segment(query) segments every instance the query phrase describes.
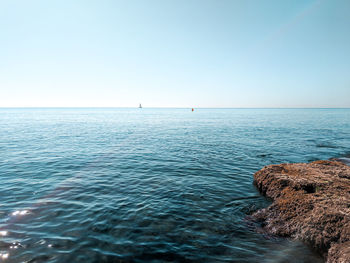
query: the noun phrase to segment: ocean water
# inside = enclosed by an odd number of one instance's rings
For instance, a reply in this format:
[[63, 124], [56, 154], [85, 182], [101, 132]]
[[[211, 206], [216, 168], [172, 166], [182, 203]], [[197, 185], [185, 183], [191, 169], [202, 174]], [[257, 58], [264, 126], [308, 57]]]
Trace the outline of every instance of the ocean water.
[[246, 217], [255, 210], [269, 205], [269, 201], [260, 195], [253, 184], [253, 174], [265, 165], [286, 162], [305, 162], [336, 157], [350, 157], [350, 109], [197, 109], [193, 112], [187, 109], [0, 109], [0, 262], [223, 262], [323, 262], [320, 257], [300, 242], [256, 232]]

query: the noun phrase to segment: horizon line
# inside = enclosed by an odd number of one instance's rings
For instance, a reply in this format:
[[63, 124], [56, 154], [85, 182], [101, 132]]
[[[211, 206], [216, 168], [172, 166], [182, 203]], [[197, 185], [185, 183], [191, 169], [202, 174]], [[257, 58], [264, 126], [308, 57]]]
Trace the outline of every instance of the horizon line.
[[[350, 107], [192, 107], [188, 106], [190, 107], [142, 107], [142, 109], [193, 109], [191, 108], [198, 109], [350, 109]], [[128, 107], [108, 106], [16, 106], [4, 107], [0, 106], [0, 109], [138, 109], [138, 107]]]

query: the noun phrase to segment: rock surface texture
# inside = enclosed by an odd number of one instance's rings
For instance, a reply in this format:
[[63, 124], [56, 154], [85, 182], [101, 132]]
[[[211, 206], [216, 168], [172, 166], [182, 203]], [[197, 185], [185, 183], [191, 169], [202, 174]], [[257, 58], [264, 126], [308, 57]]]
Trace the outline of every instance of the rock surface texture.
[[328, 263], [350, 263], [350, 166], [336, 161], [316, 161], [311, 163], [303, 163], [270, 165], [265, 167], [261, 170], [254, 174], [254, 181], [260, 192], [273, 200], [273, 202], [269, 207], [260, 210], [253, 214], [253, 218], [260, 222], [264, 230], [272, 234], [288, 237], [292, 237], [303, 241], [323, 255]]

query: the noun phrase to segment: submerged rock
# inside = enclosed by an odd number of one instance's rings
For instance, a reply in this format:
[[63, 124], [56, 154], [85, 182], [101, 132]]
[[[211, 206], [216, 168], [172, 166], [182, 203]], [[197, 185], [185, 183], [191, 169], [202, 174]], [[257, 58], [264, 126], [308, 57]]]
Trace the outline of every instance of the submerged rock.
[[265, 167], [261, 170], [254, 174], [254, 181], [260, 192], [268, 197], [273, 199], [273, 203], [269, 207], [260, 210], [254, 213], [252, 217], [260, 222], [264, 230], [272, 234], [300, 239], [323, 255], [328, 262], [333, 262], [341, 263], [350, 262], [350, 167], [343, 163], [336, 161], [316, 161], [311, 163], [303, 163], [270, 165]]

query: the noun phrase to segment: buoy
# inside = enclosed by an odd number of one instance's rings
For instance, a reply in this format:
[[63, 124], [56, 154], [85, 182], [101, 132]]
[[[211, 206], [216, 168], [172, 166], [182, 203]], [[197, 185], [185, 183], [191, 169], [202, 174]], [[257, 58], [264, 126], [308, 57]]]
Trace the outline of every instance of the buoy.
[[192, 113], [194, 110], [194, 108], [192, 108]]

